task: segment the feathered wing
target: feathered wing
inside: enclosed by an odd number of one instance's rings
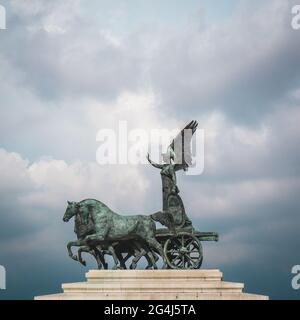
[[[179,169],[185,166],[191,166],[192,164],[192,156],[191,143],[193,134],[196,132],[198,126],[198,122],[194,120],[193,120],[183,129],[181,131],[173,140],[169,147],[174,152],[175,156],[175,164],[177,164]]]

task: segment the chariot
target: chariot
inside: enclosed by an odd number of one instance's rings
[[[202,266],[203,256],[202,241],[218,241],[218,234],[213,232],[200,232],[195,230],[190,220],[186,214],[185,209],[176,180],[176,172],[182,170],[187,171],[188,167],[192,166],[191,145],[191,139],[196,130],[198,125],[197,121],[192,121],[180,132],[170,145],[167,153],[162,154],[164,163],[160,164],[153,162],[148,154],[148,160],[152,166],[160,170],[162,182],[162,210],[151,215],[141,215],[123,216],[114,212],[102,202],[94,199],[86,199],[80,202],[68,202],[68,206],[63,219],[65,223],[75,216],[75,231],[78,240],[69,242],[67,246],[69,256],[73,259],[85,264],[81,256],[81,252],[86,252],[92,254],[98,262],[98,268],[107,268],[108,266],[104,258],[107,254],[112,256],[115,264],[113,268],[127,268],[126,263],[132,257],[130,269],[135,269],[139,260],[144,256],[148,263],[147,268],[158,269],[156,264],[160,255],[164,264],[164,268],[177,269],[198,269]],[[78,256],[73,254],[71,249],[72,245],[79,247]],[[159,223],[168,228],[157,229],[154,221]]]
[[[188,229],[182,228],[173,232],[168,229],[164,228],[162,229],[158,229],[156,233],[156,238],[159,243],[163,246],[164,255],[167,263],[167,267],[171,269],[197,269],[201,268],[202,263],[203,259],[203,250],[202,246],[201,241],[218,241],[218,234],[213,232],[200,232],[193,229]]]

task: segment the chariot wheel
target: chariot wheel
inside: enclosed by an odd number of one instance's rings
[[[164,248],[164,252],[167,263],[169,268],[174,269],[198,269],[202,266],[203,254],[202,246],[199,240],[194,236],[186,232],[182,232],[168,239],[165,243]]]

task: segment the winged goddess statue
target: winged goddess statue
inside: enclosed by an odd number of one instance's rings
[[[179,190],[177,186],[176,172],[182,170],[187,171],[190,166],[192,166],[192,156],[191,143],[193,134],[196,132],[198,125],[197,121],[191,121],[173,140],[167,149],[166,153],[162,154],[164,164],[158,164],[152,161],[148,152],[147,158],[150,164],[154,167],[161,170],[160,171],[162,182],[163,206],[163,213],[169,213],[169,216],[172,221],[163,221],[162,216],[166,217],[166,215],[162,215],[160,211],[152,215],[153,219],[160,222],[168,227],[172,224],[172,227],[179,228],[192,228],[192,224],[186,214],[182,199],[179,195]]]

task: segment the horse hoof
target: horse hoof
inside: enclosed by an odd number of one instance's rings
[[[123,270],[125,269],[121,266],[116,265],[116,267],[115,265],[113,269],[116,270]]]
[[[78,257],[75,255],[74,255],[70,257],[72,258],[72,259],[76,261],[78,261]]]
[[[81,261],[81,264],[84,266],[86,266],[86,261]]]

